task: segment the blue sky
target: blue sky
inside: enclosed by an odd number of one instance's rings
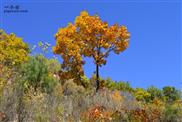
[[[119,55],[111,54],[108,59],[107,64],[101,68],[100,73],[101,77],[110,77],[114,80],[121,81],[129,81],[133,87],[143,87],[145,88],[151,85],[154,85],[160,88],[167,85],[174,86],[178,88],[182,88],[181,67],[181,37],[181,4],[179,0],[167,0],[159,1],[155,0],[151,1],[139,1],[135,0],[131,1],[126,0],[122,1],[112,1],[99,2],[95,0],[83,2],[82,0],[73,2],[64,0],[60,1],[50,0],[39,1],[35,0],[3,0],[1,3],[1,11],[0,28],[4,29],[8,33],[14,32],[18,36],[23,38],[26,43],[35,44],[39,41],[44,41],[48,42],[53,46],[55,43],[54,35],[60,27],[65,27],[68,22],[73,22],[75,17],[79,15],[80,11],[87,10],[92,15],[96,13],[100,16],[103,21],[107,21],[111,25],[115,23],[126,26],[131,34],[130,45],[128,49]],[[4,6],[9,5],[19,5],[21,9],[29,10],[27,13],[4,13]],[[90,77],[94,71],[95,67],[92,60],[88,59],[84,68],[86,76]]]

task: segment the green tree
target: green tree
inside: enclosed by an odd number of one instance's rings
[[[157,99],[161,99],[162,101],[163,97],[162,90],[159,89],[153,86],[151,86],[147,88],[147,92],[150,93],[151,96],[150,97],[151,100]]]
[[[175,88],[176,87],[167,86],[165,87],[163,87],[163,94],[167,102],[172,102],[180,99],[181,95],[180,97],[180,91]]]
[[[122,91],[132,92],[133,90],[129,83],[130,82],[124,82],[120,81],[118,82],[114,81],[110,78],[107,78],[105,81],[105,87],[106,87],[112,90],[117,90],[115,89]]]
[[[39,88],[46,92],[51,92],[57,81],[57,79],[53,76],[56,74],[54,74],[57,70],[58,69],[54,69],[53,70],[54,66],[59,66],[59,65],[56,60],[55,62],[53,59],[49,60],[43,56],[41,55],[36,56],[30,57],[29,61],[27,63],[23,64],[21,69],[21,73],[23,77],[22,78],[23,82],[22,82],[23,87],[27,88],[31,86],[32,87],[36,90],[35,91]]]

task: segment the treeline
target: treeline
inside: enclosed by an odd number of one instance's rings
[[[175,88],[176,87],[166,86],[161,89],[158,88],[154,86],[151,86],[146,89],[140,88],[132,88],[129,83],[130,82],[116,82],[111,80],[113,79],[107,78],[108,79],[104,80],[105,84],[104,87],[106,87],[111,90],[118,90],[131,93],[132,94],[136,97],[137,100],[141,101],[150,102],[154,100],[155,99],[159,99],[166,102],[173,102],[177,100],[180,100],[181,98],[181,91]]]

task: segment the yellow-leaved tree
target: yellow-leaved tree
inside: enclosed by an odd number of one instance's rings
[[[12,78],[13,73],[17,66],[21,64],[23,62],[28,60],[29,49],[27,44],[24,42],[23,42],[22,38],[17,37],[14,33],[8,34],[6,33],[2,30],[0,30],[0,70],[0,87],[2,88],[7,81]]]
[[[0,60],[1,64],[11,67],[15,65],[17,65],[27,60],[28,60],[29,49],[27,44],[24,42],[23,42],[22,38],[17,37],[14,33],[8,34],[6,33],[2,30],[0,30]]]
[[[106,64],[106,58],[110,55],[108,54],[112,51],[117,54],[118,54],[123,51],[128,47],[129,43],[129,39],[130,35],[126,27],[116,24],[109,26],[107,22],[103,22],[98,15],[92,15],[94,16],[89,15],[87,11],[82,11],[79,16],[77,16],[74,23],[69,23],[67,27],[59,29],[55,36],[56,41],[56,45],[57,46],[53,47],[53,51],[55,54],[59,54],[62,56],[63,60],[63,68],[67,69],[66,75],[64,76],[69,76],[73,78],[77,76],[83,75],[83,70],[82,66],[84,63],[83,57],[90,57],[94,59],[94,62],[96,66],[96,79],[97,86],[96,90],[100,89],[99,88],[99,67]],[[70,74],[72,75],[67,75]]]

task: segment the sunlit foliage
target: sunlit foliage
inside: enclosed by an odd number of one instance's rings
[[[103,22],[98,15],[92,15],[94,16],[89,15],[86,11],[82,11],[79,16],[77,16],[74,23],[70,23],[64,28],[60,28],[56,34],[55,36],[56,40],[56,45],[53,49],[54,54],[60,54],[63,59],[63,63],[62,68],[67,70],[65,71],[62,77],[66,78],[64,77],[74,78],[84,74],[82,66],[85,62],[84,63],[83,57],[90,57],[94,59],[94,63],[99,67],[105,64],[106,64],[106,59],[111,51],[114,51],[114,53],[118,54],[123,51],[128,47],[130,34],[125,26],[121,26],[117,24],[116,24],[109,26],[107,22]]]
[[[23,42],[22,38],[17,37],[14,33],[8,34],[6,33],[2,30],[0,30],[0,60],[1,64],[9,66],[11,66],[19,64],[24,61],[27,61],[28,59],[29,50],[28,45],[24,42]]]
[[[133,93],[137,100],[140,101],[146,101],[146,102],[150,101],[151,94],[144,90],[145,89],[140,88],[136,88]]]
[[[112,78],[108,78],[103,81],[105,81],[104,86],[112,90],[117,90],[115,89],[127,92],[133,92],[134,91],[132,87],[130,86],[129,82],[124,82],[120,81],[116,82],[111,79]]]
[[[14,74],[16,74],[17,69],[20,64],[28,60],[29,49],[27,44],[24,42],[23,42],[22,38],[17,37],[14,33],[8,34],[2,30],[0,30],[0,90],[2,90],[2,89],[7,83],[7,82],[11,83],[14,78]]]

